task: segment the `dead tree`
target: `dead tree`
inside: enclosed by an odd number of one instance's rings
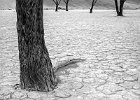
[[[53,0],[54,4],[55,2],[56,7],[55,11],[57,12],[58,11],[58,7],[61,1],[62,0]]]
[[[49,57],[48,51],[45,45],[44,35],[43,20],[43,0],[16,0],[16,5],[17,19],[17,23],[18,41],[19,56],[20,66],[20,85],[21,89],[31,90],[38,91],[48,91],[52,90],[56,87],[57,83],[56,78],[54,74],[54,70],[53,70],[51,61]]]
[[[66,11],[68,11],[68,5],[70,0],[63,0],[66,5]]]
[[[124,2],[127,0],[120,0],[120,6],[118,6],[118,0],[115,0],[115,4],[117,15],[118,16],[123,16],[123,10]]]
[[[92,0],[92,4],[90,9],[90,13],[92,13],[93,8],[95,5],[97,1],[98,0]]]

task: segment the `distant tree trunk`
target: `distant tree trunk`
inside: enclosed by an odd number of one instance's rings
[[[43,0],[16,0],[17,21],[18,42],[19,55],[20,67],[20,85],[22,89],[40,91],[49,91],[54,89],[57,84],[55,74],[54,76],[54,71],[52,67],[52,65],[47,49],[45,45],[44,35],[43,20]]]
[[[92,5],[90,9],[90,13],[92,13],[93,7],[94,5],[92,1]],[[95,0],[93,0],[93,1],[94,1]]]
[[[58,9],[58,4],[56,4],[56,8],[55,10],[57,13]]]
[[[90,13],[92,13],[94,5],[96,4],[97,0],[92,0],[92,4],[90,9]]]
[[[125,0],[120,0],[120,16],[123,16],[123,8]]]
[[[118,2],[119,1],[115,0],[115,4],[117,15],[118,17],[119,15],[119,13]]]
[[[68,5],[70,0],[63,0],[66,5],[66,11],[68,11]]]
[[[55,11],[57,12],[58,11],[58,7],[61,1],[62,0],[52,0],[55,4],[56,6]]]
[[[93,7],[91,7],[90,12],[91,14],[93,10]]]
[[[68,3],[66,3],[66,11],[68,11]]]
[[[120,9],[118,5],[118,0],[115,0],[115,4],[117,15],[118,16],[123,16],[123,10],[124,2],[127,0],[120,0]]]

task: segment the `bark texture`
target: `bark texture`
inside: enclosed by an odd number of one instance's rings
[[[120,6],[118,6],[118,0],[115,0],[115,4],[117,15],[118,16],[123,16],[123,10],[124,2],[127,0],[120,0]]]
[[[57,84],[56,78],[53,70],[52,65],[47,49],[45,45],[44,35],[43,20],[43,0],[16,0],[17,21],[18,42],[19,55],[20,67],[20,85],[22,89],[40,91],[49,91],[54,89]]]

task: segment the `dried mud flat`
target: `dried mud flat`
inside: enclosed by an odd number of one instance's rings
[[[74,10],[69,12],[61,11],[57,12],[51,11],[44,11],[44,21],[45,37],[46,45],[49,51],[52,62],[54,67],[62,63],[71,59],[86,59],[84,60],[67,66],[67,69],[60,71],[58,75],[61,81],[58,86],[54,91],[47,93],[34,92],[30,92],[14,88],[13,85],[20,83],[19,82],[19,69],[18,52],[18,48],[16,26],[16,11],[0,11],[0,100],[140,100],[140,82],[138,85],[138,73],[137,69],[140,68],[140,11],[124,11],[124,17],[116,17],[115,11],[95,11],[91,14],[86,10]]]

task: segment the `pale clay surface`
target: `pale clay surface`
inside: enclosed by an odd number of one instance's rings
[[[47,93],[34,92],[30,92],[18,89],[14,89],[12,86],[19,83],[19,71],[18,48],[16,26],[16,11],[0,11],[0,67],[0,100],[140,100],[140,81],[138,84],[138,69],[140,71],[140,11],[124,11],[125,17],[116,17],[116,11],[95,11],[91,14],[85,10],[76,10],[67,12],[63,11],[56,12],[52,11],[44,11],[44,19],[45,39],[48,50],[54,67],[60,62],[70,59],[77,59],[75,58],[87,59],[83,62],[80,62],[76,64],[71,65],[67,70],[61,72],[59,76],[62,82],[58,86],[54,91]],[[72,65],[75,68],[71,68]]]

